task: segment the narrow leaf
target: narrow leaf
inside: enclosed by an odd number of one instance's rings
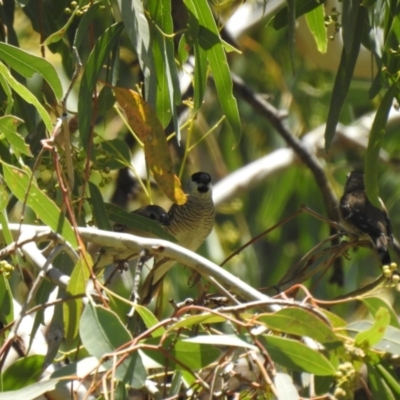
[[[386,330],[389,325],[390,321],[390,314],[386,308],[378,308],[380,309],[376,312],[375,319],[373,326],[369,329],[365,331],[358,333],[355,339],[355,344],[360,347],[364,347],[369,348],[381,341],[385,334]]]
[[[27,145],[23,137],[17,132],[17,128],[19,124],[24,121],[16,117],[8,115],[9,116],[0,117],[0,133],[4,134],[11,147],[15,153],[19,156],[21,153],[31,157],[32,155],[29,145]]]
[[[186,39],[185,43],[193,48],[195,60],[194,77],[194,112],[198,111],[202,104],[206,88],[207,80],[207,51],[200,46],[199,39],[199,21],[193,13],[189,11],[188,24],[188,30],[183,37],[187,38]],[[186,45],[183,50],[187,52]]]
[[[0,58],[10,67],[26,78],[31,78],[36,73],[40,74],[47,82],[52,89],[58,100],[60,100],[63,94],[63,90],[59,76],[53,64],[41,57],[36,56],[25,51],[19,48],[6,43],[0,42]]]
[[[148,308],[140,305],[135,305],[135,312],[137,312],[145,325],[148,329],[152,328],[160,322]],[[161,326],[155,330],[152,331],[152,337],[158,337],[164,335],[166,331],[164,327],[162,326]]]
[[[27,205],[33,210],[40,219],[54,231],[58,233],[75,248],[78,247],[77,240],[73,229],[68,220],[67,220],[53,201],[47,197],[38,187],[33,179],[29,187],[30,179],[30,175],[23,170],[2,162],[3,168],[4,178],[8,187],[18,200],[23,201],[27,200]],[[25,195],[29,192],[28,196]]]
[[[164,128],[170,121],[172,116],[178,141],[180,141],[180,134],[179,125],[177,117],[176,104],[180,104],[181,100],[180,92],[181,93],[176,65],[174,55],[174,49],[173,34],[174,28],[171,13],[171,0],[164,0],[156,2],[149,2],[149,10],[153,20],[157,26],[155,30],[156,40],[153,41],[153,53],[156,60],[156,67],[158,79],[158,88],[162,83],[164,87],[162,91],[164,95],[160,97],[164,101],[160,102],[157,93],[157,107],[156,112]],[[157,58],[161,59],[161,63],[157,62]]]
[[[95,2],[90,4],[90,6],[85,12],[81,18],[77,29],[76,32],[74,40],[74,45],[78,50],[84,38],[87,37],[89,27],[96,15],[98,9],[101,4],[100,2]]]
[[[45,393],[54,390],[56,386],[59,381],[58,379],[47,380],[38,382],[31,385],[18,390],[14,390],[2,393],[0,393],[0,400],[15,400],[17,399],[32,400],[36,399]]]
[[[376,297],[366,297],[368,298],[363,298],[359,299],[367,306],[369,312],[374,316],[375,316],[380,307],[381,308],[386,308],[390,315],[390,325],[396,328],[400,329],[400,323],[399,323],[397,315],[392,307],[384,300],[380,298]]]
[[[329,376],[335,374],[336,370],[332,364],[322,354],[294,340],[271,336],[265,336],[266,348],[274,362],[295,371],[306,372],[320,376]]]
[[[388,115],[392,105],[394,95],[397,93],[397,85],[393,84],[386,92],[380,104],[374,119],[371,130],[364,164],[365,178],[365,185],[367,194],[369,199],[375,206],[380,207],[380,203],[378,197],[378,174],[379,170],[376,165],[379,165],[379,155],[386,126]]]
[[[2,375],[3,385],[3,390],[6,391],[20,389],[34,383],[39,378],[42,373],[42,368],[45,356],[41,355],[34,355],[23,358],[16,361],[10,366],[7,369]]]
[[[9,283],[7,277],[7,272],[3,264],[0,271],[0,320],[3,326],[13,321],[13,297]]]
[[[157,78],[155,72],[155,65],[153,55],[151,48],[152,36],[145,12],[142,0],[130,0],[132,1],[117,0],[121,18],[124,24],[127,34],[135,49],[142,72],[144,76],[144,88],[146,101],[155,109],[156,105],[156,100]]]
[[[312,34],[314,38],[319,52],[324,54],[326,53],[328,44],[327,29],[325,25],[325,10],[323,5],[315,8],[311,11],[306,14],[305,16],[309,29]]]
[[[48,113],[38,100],[25,86],[21,84],[12,76],[10,72],[3,63],[0,63],[0,73],[7,82],[10,87],[25,101],[30,104],[34,106],[41,117],[45,125],[48,132],[52,132],[52,124],[51,119]]]
[[[325,3],[326,0],[320,0],[322,1],[314,0],[297,0],[295,3],[295,17],[297,18],[309,12]],[[284,27],[288,24],[288,19],[289,7],[287,6],[278,11],[273,20],[273,25],[274,29],[278,30]]]
[[[400,398],[400,385],[396,371],[394,370],[392,366],[388,365],[384,366],[384,360],[383,362],[376,365],[376,367],[379,372],[387,384],[395,395],[396,395],[395,398],[398,399]]]
[[[349,55],[353,48],[353,43],[355,35],[361,36],[360,31],[357,30],[357,19],[360,6],[360,0],[348,0],[343,3],[342,18],[342,33],[344,49]]]
[[[96,42],[95,46],[90,54],[83,74],[79,92],[78,112],[79,122],[79,129],[82,143],[84,148],[87,148],[92,122],[93,111],[92,100],[93,91],[95,90],[97,80],[100,73],[103,69],[103,65],[111,50],[117,42],[124,26],[120,23],[116,23],[105,31]]]
[[[92,207],[93,213],[94,218],[96,222],[96,226],[100,229],[110,231],[112,231],[112,227],[107,213],[105,204],[103,198],[99,189],[96,185],[89,181],[90,199]]]
[[[112,170],[117,169],[125,168],[129,166],[131,161],[131,154],[128,146],[126,142],[117,138],[112,140],[108,140],[102,141],[96,146],[97,152],[96,163],[98,163],[100,167],[107,167]]]
[[[179,328],[189,328],[194,325],[205,324],[213,324],[218,323],[225,322],[227,318],[211,313],[202,313],[204,314],[192,315],[180,320],[176,323],[170,326],[168,330],[173,331]]]
[[[330,103],[325,132],[325,150],[328,152],[335,134],[341,111],[349,90],[355,66],[358,56],[362,38],[360,33],[363,29],[365,20],[367,16],[367,11],[364,7],[360,7],[357,16],[355,28],[356,33],[352,42],[352,48],[350,52],[343,48],[340,62],[334,85]]]
[[[163,342],[162,347],[163,351],[143,349],[143,352],[154,361],[161,365],[167,365],[172,370],[184,370],[188,368],[192,370],[198,370],[208,365],[216,360],[220,354],[220,350],[214,346],[195,343],[191,343],[170,337],[167,337]],[[152,338],[145,341],[146,345],[159,345],[160,337]],[[180,363],[175,363],[175,359],[180,361]]]
[[[224,49],[214,17],[207,1],[205,0],[184,0],[185,4],[192,14],[198,19],[199,25],[199,42],[202,48],[207,51],[207,56],[213,75],[220,103],[224,113],[231,127],[235,140],[235,144],[239,143],[241,132],[241,124],[236,101],[232,90],[233,86],[229,68]]]
[[[116,314],[100,306],[95,306],[90,303],[85,307],[80,324],[80,335],[82,342],[90,354],[95,356],[100,360],[107,354],[111,355],[122,346],[130,343],[132,339],[129,333]],[[146,373],[138,353],[134,353],[122,362],[116,369],[115,376],[118,380],[128,384],[134,388],[139,388],[143,387],[146,377]],[[105,368],[114,368],[112,359],[104,363]]]
[[[287,0],[288,14],[288,35],[290,62],[292,70],[292,73],[295,74],[295,44],[296,46],[295,40],[296,18],[296,1],[294,0]]]
[[[397,355],[400,355],[400,330],[391,326],[388,326],[384,335],[381,341],[373,345],[373,349]],[[373,327],[373,323],[370,321],[358,321],[347,325],[346,329],[350,334],[351,336],[356,337],[359,333],[367,331]]]
[[[300,336],[308,336],[323,344],[330,343],[339,342],[338,338],[329,326],[328,326],[319,318],[310,312],[295,308],[286,308],[271,314],[264,314],[259,316],[258,320],[266,324],[270,329]]]
[[[48,36],[44,42],[41,44],[48,46],[59,41],[63,38],[66,33],[69,26],[70,26],[74,19],[76,14],[80,7],[76,7],[66,23],[62,28]]]
[[[68,298],[76,295],[85,294],[86,286],[90,276],[90,269],[93,264],[90,256],[87,252],[84,258],[82,254],[72,272],[71,277],[66,290],[67,292],[66,300],[63,304],[64,334],[67,343],[71,344],[78,335],[79,327],[79,323],[83,308],[83,301],[81,298],[69,299]],[[90,265],[86,265],[88,261]]]
[[[389,400],[397,400],[384,380],[381,375],[379,371],[377,371],[376,366],[370,364],[372,363],[367,363],[368,373],[368,378],[369,386],[371,390],[372,398],[383,398]]]

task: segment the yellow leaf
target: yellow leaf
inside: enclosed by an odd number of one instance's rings
[[[144,144],[146,162],[156,182],[170,200],[178,204],[183,204],[187,201],[187,196],[182,190],[179,178],[173,173],[173,166],[164,130],[154,111],[148,103],[135,91],[123,88],[114,87],[113,89],[120,107],[124,109],[129,125]]]

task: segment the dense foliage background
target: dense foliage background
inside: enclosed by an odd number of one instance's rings
[[[49,398],[178,398],[227,397],[236,391],[243,398],[293,399],[300,398],[400,398],[397,367],[400,344],[396,280],[381,277],[378,258],[368,242],[338,235],[327,221],[338,221],[337,206],[348,171],[364,169],[368,196],[375,204],[379,193],[387,205],[396,237],[400,224],[398,169],[400,3],[396,1],[320,1],[309,0],[225,2],[200,0],[64,1],[4,0],[0,6],[0,121],[2,262],[0,279],[1,363],[0,397],[33,399],[44,394]],[[96,276],[90,270],[101,248],[116,255],[144,248],[153,254],[160,239],[121,238],[112,229],[113,222],[125,222],[128,212],[151,202],[168,208],[172,202],[184,201],[174,171],[183,183],[196,170],[212,174],[217,215],[214,230],[199,252],[207,258],[180,252],[163,240],[165,252],[190,268],[176,265],[167,275],[161,293],[147,308],[128,301],[134,282],[134,267],[106,282],[115,266]],[[153,223],[143,226],[132,216],[144,235],[166,236]],[[203,273],[203,285],[187,286],[191,267]],[[222,269],[217,265],[254,238],[253,242],[227,261]],[[135,311],[132,321],[126,316],[133,306]],[[344,285],[337,285],[343,267]],[[328,282],[335,269],[336,284]]]

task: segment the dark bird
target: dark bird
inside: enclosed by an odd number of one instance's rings
[[[169,225],[165,226],[165,230],[177,239],[178,244],[193,251],[197,250],[211,232],[213,228],[215,219],[215,210],[212,195],[212,191],[211,178],[209,174],[204,172],[198,172],[192,175],[184,189],[185,192],[188,196],[187,202],[183,205],[173,204],[168,211]],[[163,278],[167,272],[175,263],[175,261],[163,258],[156,258],[154,266],[145,279],[140,296],[142,304],[148,304],[160,288]]]
[[[375,207],[369,200],[365,191],[364,174],[357,171],[353,171],[348,174],[343,196],[340,200],[339,209],[342,225],[349,231],[360,238],[367,238],[371,240],[376,248],[378,254],[381,261],[382,265],[388,265],[392,262],[387,247],[393,243],[392,228],[388,214],[383,202],[379,198],[381,206],[380,208]]]

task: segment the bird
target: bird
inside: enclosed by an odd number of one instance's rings
[[[390,265],[391,261],[388,246],[393,244],[393,239],[392,228],[388,213],[381,199],[379,199],[380,203],[380,208],[373,205],[368,198],[365,190],[364,177],[364,173],[357,171],[353,171],[348,174],[344,189],[344,193],[339,202],[339,212],[342,225],[349,231],[360,238],[367,238],[372,241],[376,249],[382,265]]]
[[[131,212],[131,214],[143,217],[151,220],[157,223],[164,228],[170,224],[170,218],[166,210],[160,206],[156,205],[147,205]],[[108,265],[121,261],[125,261],[133,256],[132,251],[129,251],[121,254],[120,249],[116,252],[108,248],[106,249],[101,249],[100,254],[94,266],[94,271],[97,273]],[[113,231],[118,232],[129,233],[138,236],[152,238],[157,238],[158,236],[150,232],[142,230],[139,227],[137,228],[118,223],[113,224]],[[93,253],[99,249],[92,246],[90,252]]]
[[[205,172],[195,172],[184,187],[184,191],[188,197],[186,203],[182,205],[172,204],[168,212],[169,224],[164,227],[166,231],[174,236],[177,240],[178,244],[192,251],[196,251],[212,231],[215,220],[215,209],[212,197],[212,189],[211,176]],[[152,269],[147,276],[142,286],[140,298],[143,305],[148,304],[158,291],[161,286],[164,276],[175,263],[175,261],[164,258],[156,258]]]

